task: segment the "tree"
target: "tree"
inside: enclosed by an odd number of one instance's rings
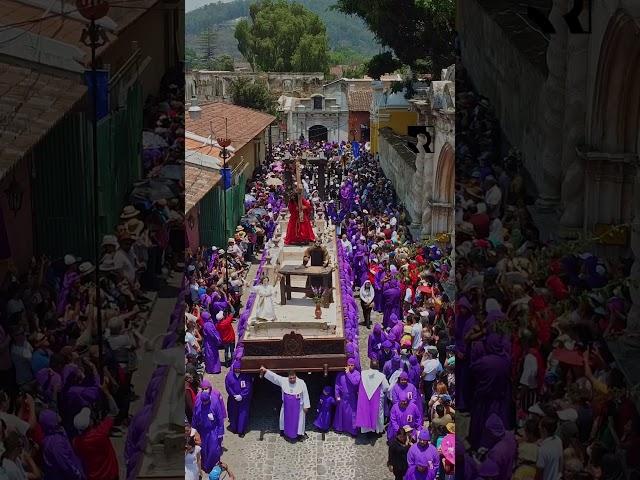
[[[454,43],[455,33],[453,29],[455,13],[454,0],[337,0],[336,8],[343,13],[360,17],[374,33],[382,45],[390,47],[399,61],[410,66],[417,71],[438,72],[455,62]]]
[[[198,39],[198,48],[200,56],[199,57],[202,62],[206,67],[206,68],[213,63],[215,56],[215,47],[217,35],[215,31],[211,30],[208,26],[200,35]]]
[[[384,53],[376,55],[367,63],[366,67],[367,75],[374,79],[379,80],[383,74],[394,72],[402,66],[398,60],[394,58],[391,52],[384,52]]]
[[[276,102],[269,91],[266,86],[260,83],[254,82],[247,78],[241,77],[231,83],[231,91],[233,103],[236,105],[257,110],[263,111],[270,114],[275,115],[276,111]]]
[[[328,40],[325,26],[318,16],[297,3],[290,3],[285,0],[260,0],[249,8],[250,20],[241,20],[236,26],[235,37],[238,42],[238,49],[252,67],[263,71],[286,72],[297,71],[302,72],[327,71],[329,62],[328,49]]]

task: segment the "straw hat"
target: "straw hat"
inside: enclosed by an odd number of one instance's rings
[[[70,266],[75,264],[79,262],[82,259],[80,258],[70,254],[68,254],[64,256],[64,262],[66,266]]]
[[[121,219],[128,219],[133,218],[140,214],[140,211],[135,208],[135,207],[131,205],[126,205],[128,206],[125,206],[120,216]]]
[[[116,250],[119,246],[117,238],[115,235],[104,235],[102,241],[101,246],[103,247],[108,246],[112,246],[116,248]]]
[[[144,229],[144,223],[139,220],[134,218],[125,223],[128,232],[132,239],[138,239],[141,233]]]
[[[90,262],[86,261],[86,262],[81,263],[78,268],[78,270],[81,276],[84,276],[90,274],[95,271],[95,266]]]
[[[455,433],[455,423],[451,422],[446,424],[446,428],[449,433]]]

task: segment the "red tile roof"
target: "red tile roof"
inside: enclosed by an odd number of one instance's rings
[[[185,121],[185,130],[206,138],[210,136],[212,129],[214,138],[225,137],[225,117],[227,121],[227,134],[231,141],[231,146],[238,150],[248,143],[264,130],[275,120],[274,116],[254,110],[225,103],[218,102],[201,105],[202,112],[199,120],[192,120],[187,113]]]
[[[354,90],[349,93],[348,106],[350,111],[369,111],[371,107],[373,96],[371,90]]]
[[[191,165],[185,163],[185,213],[187,213],[213,188],[217,185],[222,176],[217,172]]]

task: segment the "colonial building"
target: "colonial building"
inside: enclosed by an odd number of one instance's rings
[[[256,166],[264,162],[269,144],[268,131],[276,117],[257,111],[225,103],[206,104],[199,107],[192,102],[185,124],[185,207],[188,244],[193,248],[202,245],[224,245],[243,212],[246,179],[251,177]],[[220,169],[224,166],[222,148],[216,139],[227,138],[232,141],[227,150],[226,166],[232,171],[232,185],[225,191],[221,181],[222,177]],[[224,212],[224,198],[226,194],[227,225],[225,231]]]
[[[442,233],[452,233],[454,226],[454,196],[455,96],[453,67],[443,72],[443,80],[431,82],[431,86],[410,100],[405,99],[402,92],[391,94],[384,92],[382,85],[374,82],[374,98],[372,106],[372,151],[378,155],[385,174],[392,182],[411,219],[411,230],[415,237],[435,236]]]
[[[571,34],[563,17],[574,4],[566,0],[548,0],[546,4],[549,20],[557,32],[546,37],[522,20],[523,14],[501,3],[484,0],[469,0],[463,9],[458,9],[458,30],[464,33],[461,47],[464,65],[477,90],[494,105],[506,138],[521,151],[523,161],[538,193],[538,201],[532,210],[545,237],[574,238],[578,236],[603,238],[600,248],[601,253],[635,258],[631,278],[640,278],[640,226],[640,189],[638,178],[640,139],[640,65],[637,60],[640,50],[640,3],[633,0],[612,0],[589,2],[579,20],[589,34]],[[632,286],[633,306],[627,321],[628,328],[636,332],[640,329],[640,290]],[[621,234],[602,236],[610,227],[619,227]]]

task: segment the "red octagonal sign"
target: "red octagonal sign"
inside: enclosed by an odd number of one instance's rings
[[[90,20],[97,20],[106,16],[110,8],[108,0],[76,0],[76,5],[79,12],[82,16]]]

